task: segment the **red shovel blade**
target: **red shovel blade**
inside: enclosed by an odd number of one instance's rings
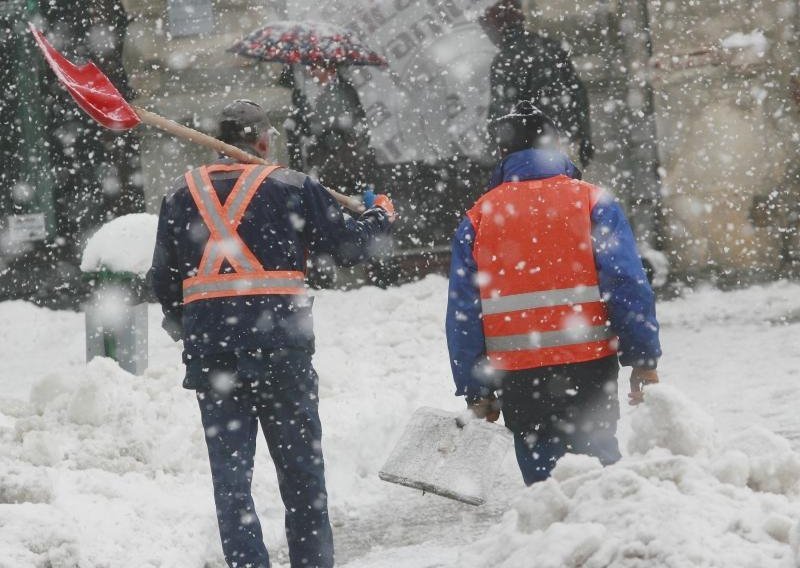
[[[141,122],[135,111],[111,82],[95,64],[90,62],[80,67],[76,66],[59,53],[31,23],[30,29],[45,58],[60,81],[81,108],[103,126],[112,130],[122,131],[135,127]]]

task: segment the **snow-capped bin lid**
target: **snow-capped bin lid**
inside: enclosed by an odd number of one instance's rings
[[[88,241],[84,249],[82,261],[80,267],[84,273],[105,274],[144,278],[151,265],[157,230],[158,218],[155,214],[136,213],[119,217],[103,225]]]

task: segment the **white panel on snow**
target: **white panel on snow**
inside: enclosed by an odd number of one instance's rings
[[[511,433],[503,426],[476,419],[468,421],[464,427],[459,427],[457,420],[460,414],[427,407],[422,407],[413,414],[401,438],[378,475],[382,480],[407,486],[474,505],[484,504],[506,453],[513,443]]]

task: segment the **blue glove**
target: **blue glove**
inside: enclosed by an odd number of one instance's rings
[[[377,195],[372,187],[370,185],[363,194],[362,200],[366,209],[370,209],[370,208],[374,207]]]

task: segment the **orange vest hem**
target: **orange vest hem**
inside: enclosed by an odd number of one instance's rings
[[[491,366],[496,369],[509,371],[586,362],[612,356],[617,354],[616,348],[611,345],[609,340],[565,346],[527,350],[500,352],[491,352],[487,354]]]

